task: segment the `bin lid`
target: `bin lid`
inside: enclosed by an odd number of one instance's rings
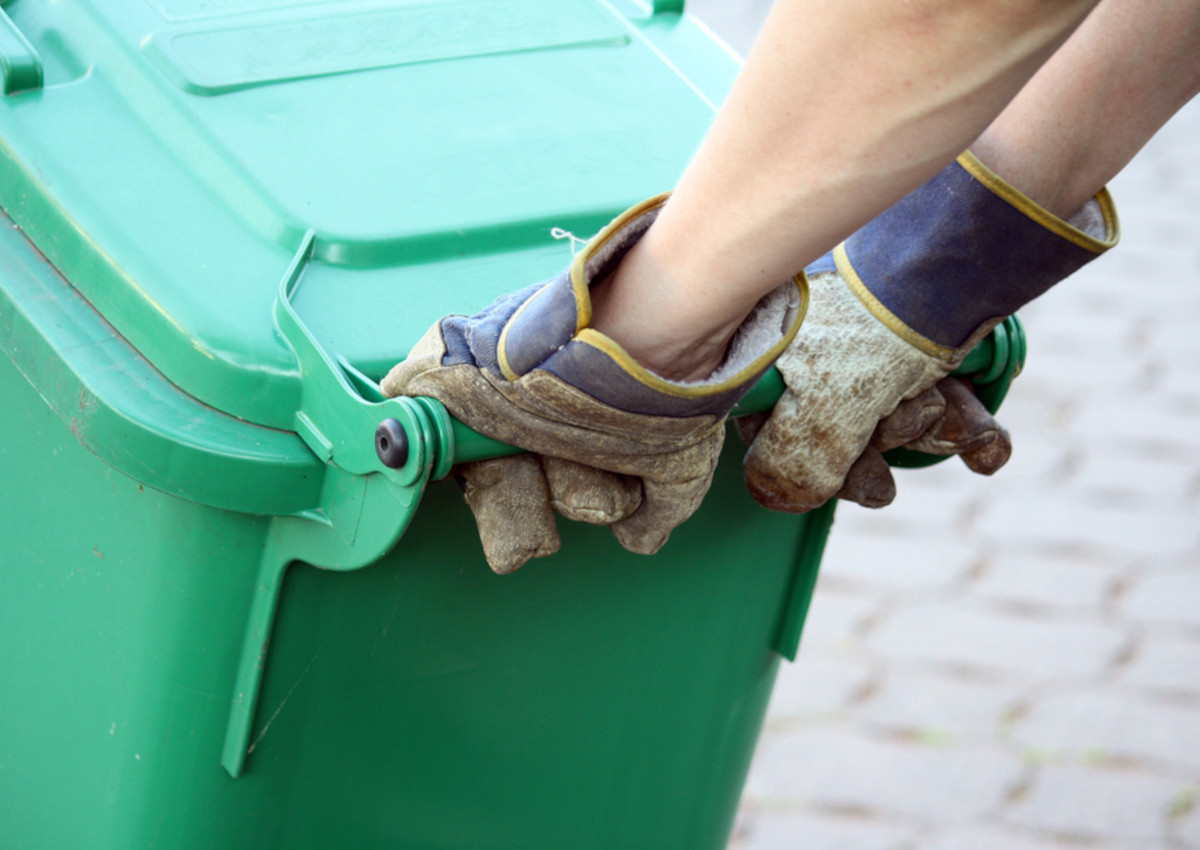
[[[370,375],[381,376],[440,315],[477,310],[499,294],[552,275],[570,260],[570,244],[550,236],[553,226],[588,236],[624,207],[673,185],[736,70],[736,60],[689,17],[645,12],[627,0],[452,0],[415,2],[287,0],[147,0],[141,3],[23,1],[6,7],[0,49],[23,44],[44,70],[39,85],[13,77],[0,101],[0,205],[67,280],[168,380],[217,410],[263,425],[291,428],[300,381],[292,353],[274,330],[272,308],[281,279],[310,229],[317,241],[294,306],[322,343]]]

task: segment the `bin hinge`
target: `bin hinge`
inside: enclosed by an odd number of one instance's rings
[[[378,386],[343,359],[327,355],[291,304],[314,250],[315,234],[309,230],[281,282],[274,307],[276,329],[294,352],[301,376],[301,399],[294,421],[295,431],[327,466],[319,505],[298,515],[273,517],[267,536],[237,674],[222,763],[233,776],[239,776],[252,745],[250,733],[281,587],[289,564],[296,560],[330,570],[354,570],[375,562],[390,550],[413,519],[428,481],[447,476],[455,456],[455,426],[442,404],[430,398],[384,398]]]
[[[443,404],[431,398],[384,398],[378,385],[342,358],[327,354],[297,314],[291,302],[314,252],[315,235],[308,231],[279,286],[273,314],[278,331],[294,352],[301,376],[301,400],[293,422],[297,433],[327,467],[319,505],[296,516],[273,516],[265,544],[237,674],[222,762],[232,776],[239,776],[253,747],[251,731],[279,597],[287,567],[295,560],[331,570],[354,570],[375,562],[391,549],[412,520],[428,482],[446,476],[454,464],[514,454],[520,450],[479,435],[450,417]],[[955,373],[970,377],[981,400],[994,413],[1024,360],[1026,341],[1015,315],[1000,325],[970,353]],[[815,513],[809,548],[801,556],[789,606],[775,643],[781,654],[793,659],[833,512],[833,505]],[[784,387],[781,377],[771,369],[732,412],[736,416],[771,409]],[[923,466],[945,458],[897,448],[886,455],[892,465]]]

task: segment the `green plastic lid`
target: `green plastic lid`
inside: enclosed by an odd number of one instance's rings
[[[587,237],[623,208],[673,185],[736,72],[737,61],[689,18],[601,0],[456,0],[452,2],[306,2],[302,0],[150,0],[140,3],[22,1],[8,7],[0,43],[28,48],[0,98],[0,206],[95,309],[167,379],[214,409],[263,425],[290,429],[300,387],[294,356],[276,332],[271,313],[279,284],[310,229],[316,244],[295,306],[323,345],[374,377],[398,360],[434,320],[450,312],[473,312],[501,293],[554,274],[570,260],[570,243],[551,237],[554,226]]]

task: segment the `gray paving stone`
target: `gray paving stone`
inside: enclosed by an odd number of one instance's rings
[[[1168,817],[1172,803],[1183,787],[1180,782],[1145,773],[1074,766],[1046,766],[1040,770],[1028,792],[1005,811],[1004,818],[1012,823],[1061,835],[1082,838],[1106,838],[1141,842],[1142,847],[1163,847],[1167,838]]]
[[[884,728],[908,733],[932,740],[985,739],[995,734],[1002,717],[1018,696],[1012,687],[950,675],[904,669],[892,669],[886,674],[875,693],[860,705],[852,709],[852,716]]]
[[[1063,850],[1064,845],[1059,842],[1020,834],[1012,828],[991,824],[980,824],[941,832],[935,836],[924,838],[919,845],[920,850]]]
[[[1135,338],[1136,326],[1126,314],[1086,314],[1073,309],[1054,309],[1039,312],[1031,330],[1037,334],[1033,344],[1031,365],[1035,365],[1043,354],[1064,355],[1070,357],[1099,357],[1107,360],[1116,355],[1128,356],[1136,350]],[[1088,289],[1088,281],[1081,281],[1083,274],[1064,285],[1075,290]]]
[[[975,498],[979,491],[980,477],[973,474],[956,458],[950,458],[930,467],[919,469],[893,469],[898,495],[891,505],[879,510],[866,509],[856,505],[844,505],[850,518],[870,536],[883,536],[893,540],[908,539],[924,544],[946,541],[932,536],[935,531],[943,531],[947,522],[953,522],[962,505]]]
[[[1008,463],[991,477],[971,473],[958,458],[950,458],[930,468],[895,470],[899,494],[895,504],[876,512],[860,511],[865,515],[863,532],[895,539],[907,539],[926,544],[943,539],[952,539],[979,554],[987,552],[965,527],[981,506],[995,500],[1018,498],[1056,484],[1074,464],[1078,448],[1069,438],[1058,402],[1032,397],[1022,390],[1014,390],[998,417],[1013,437],[1013,453]]]
[[[810,649],[823,647],[834,650],[841,650],[858,644],[857,629],[878,611],[883,602],[879,596],[871,594],[853,594],[831,591],[819,580],[804,625],[799,652],[804,653]]]
[[[1150,312],[1196,310],[1200,305],[1200,292],[1194,287],[1197,256],[1195,248],[1188,244],[1162,245],[1145,245],[1125,239],[1121,245],[1096,263],[1086,282],[1090,294],[1110,292],[1129,302],[1134,309]],[[1139,286],[1136,299],[1129,299],[1129,285],[1135,281],[1146,281],[1145,285]]]
[[[1006,403],[999,416],[1002,425],[1009,430],[1013,444],[1012,456],[1006,465],[990,477],[973,476],[977,502],[1014,497],[1052,485],[1061,480],[1078,453],[1078,446],[1067,438],[1065,427],[1061,423],[1045,420],[1056,415],[1043,403],[1031,398],[1027,402],[1043,408],[1038,418],[1021,416],[1023,406],[1026,402],[1026,387],[1021,387],[1016,396]]]
[[[1184,843],[1187,850],[1200,850],[1200,809],[1193,807],[1191,811],[1174,824],[1174,831],[1177,838]]]
[[[822,572],[825,579],[897,590],[922,590],[950,583],[964,575],[977,559],[977,555],[970,547],[952,540],[939,539],[927,540],[893,539],[881,536],[832,534],[822,561]]]
[[[953,516],[970,497],[968,492],[976,483],[969,480],[975,476],[965,475],[956,483],[955,496],[945,496],[921,487],[920,474],[931,470],[902,470],[896,479],[898,495],[892,504],[882,509],[868,509],[853,503],[843,502],[838,504],[834,535],[851,537],[882,538],[892,541],[914,541],[920,543],[945,542],[948,524],[953,520]],[[941,466],[959,463],[952,459]]]
[[[1122,241],[1128,243],[1134,243],[1149,249],[1163,248],[1169,250],[1173,250],[1189,243],[1194,237],[1194,214],[1189,216],[1187,212],[1176,209],[1166,209],[1131,198],[1129,206],[1129,215],[1124,215],[1122,223],[1123,236]],[[1118,206],[1123,202],[1118,199]]]
[[[1120,610],[1127,616],[1149,623],[1176,623],[1200,628],[1200,558],[1183,556],[1179,560],[1179,569],[1151,572],[1136,579],[1119,600]]]
[[[841,816],[769,811],[755,814],[729,846],[730,850],[900,850],[912,846],[913,829],[881,823],[874,819]]]
[[[1090,691],[1039,698],[1026,716],[1013,723],[1012,738],[1021,745],[1050,755],[1065,754],[1087,758],[1120,758],[1156,762],[1186,773],[1200,774],[1200,712],[1130,695],[1119,695],[1106,691]]]
[[[1196,333],[1194,317],[1188,313],[1183,315],[1164,315],[1158,318],[1152,333],[1148,336],[1148,347],[1171,358],[1178,358],[1181,364],[1195,365],[1195,355],[1200,354],[1200,334]]]
[[[1120,559],[1133,555],[1187,552],[1195,547],[1200,536],[1200,524],[1189,509],[1182,506],[1167,511],[1147,512],[1080,499],[1074,500],[1054,491],[1043,491],[1016,498],[992,501],[984,506],[976,520],[976,531],[993,547],[1023,552],[1065,549],[1090,552],[1105,552]]]
[[[1023,392],[1027,386],[1046,382],[1052,388],[1044,394],[1060,397],[1077,397],[1100,398],[1119,392],[1138,390],[1147,379],[1147,366],[1140,359],[1125,357],[1118,351],[1110,351],[1107,355],[1089,354],[1077,351],[1063,350],[1057,351],[1042,349],[1030,350],[1025,370],[1017,379]],[[1029,336],[1035,340],[1035,330],[1029,329]]]
[[[1195,177],[1189,175],[1194,168],[1178,173],[1173,177],[1178,181],[1173,185],[1165,185],[1164,174],[1156,175],[1155,179],[1147,181],[1145,185],[1137,187],[1137,193],[1126,193],[1124,205],[1126,210],[1121,213],[1123,221],[1133,222],[1138,220],[1143,213],[1150,212],[1186,220],[1189,214],[1194,218],[1194,212],[1200,200],[1200,185]],[[1178,247],[1178,242],[1175,246],[1163,245],[1164,248]],[[1160,192],[1154,193],[1155,187],[1160,188]],[[1149,189],[1151,197],[1145,197]],[[1158,194],[1158,201],[1152,196]]]
[[[1059,341],[1055,328],[1062,314],[1070,314],[1082,323],[1094,318],[1106,319],[1116,311],[1111,306],[1090,296],[1085,285],[1074,281],[1051,290],[1036,301],[1021,308],[1017,313],[1025,327],[1028,347],[1025,368],[1013,383],[1014,390],[1025,392],[1029,375],[1038,375],[1042,381],[1056,381],[1051,386],[1056,397],[1069,397],[1075,393],[1075,387],[1062,375],[1045,369],[1042,354],[1065,356],[1070,354]],[[1112,346],[1106,346],[1100,356],[1109,359],[1113,353]],[[1134,322],[1120,340],[1124,343],[1131,338]]]
[[[1078,559],[1065,557],[1000,555],[989,560],[985,571],[972,585],[972,592],[987,598],[1029,605],[1078,609],[1098,609],[1114,581],[1122,574],[1120,569],[1111,565],[1093,563]]]
[[[1151,396],[1135,406],[1126,405],[1122,399],[1097,400],[1079,413],[1072,423],[1072,433],[1098,448],[1145,449],[1167,453],[1183,464],[1200,463],[1200,434],[1194,417],[1177,409],[1167,401]]]
[[[885,657],[960,665],[971,669],[1007,671],[1028,680],[1093,677],[1110,665],[1125,643],[1123,632],[1111,626],[1092,622],[1003,614],[964,604],[956,606],[921,604],[904,608],[885,617],[865,640],[870,648]]]
[[[1080,491],[1080,498],[1094,500],[1098,497],[1112,499],[1138,510],[1153,511],[1157,508],[1174,512],[1182,502],[1186,502],[1194,490],[1196,477],[1200,472],[1200,451],[1191,464],[1184,458],[1166,456],[1134,457],[1110,454],[1088,453],[1081,458],[1081,462],[1064,480],[1063,496]]]
[[[1189,640],[1173,638],[1147,638],[1140,641],[1135,656],[1121,671],[1121,681],[1128,684],[1195,696],[1200,694],[1200,639]]]
[[[884,815],[908,815],[933,823],[949,823],[976,818],[998,806],[1023,773],[1017,758],[994,749],[969,746],[931,746],[909,741],[881,740],[850,732],[843,726],[828,726],[769,735],[757,758],[747,789],[752,799],[766,803],[777,801],[851,809]]]
[[[1200,765],[1193,748],[1200,701],[1200,309],[1200,100],[1175,118],[1111,186],[1122,217],[1123,245],[1021,312],[1030,336],[1029,361],[1000,414],[1013,433],[1016,451],[1008,467],[989,480],[965,474],[955,460],[927,470],[897,472],[901,498],[879,513],[842,505],[829,554],[852,553],[851,559],[829,562],[801,653],[813,653],[781,687],[752,775],[745,835],[781,848],[837,847],[937,850],[1200,850]],[[727,17],[747,46],[770,0],[692,0],[688,8]],[[959,573],[923,555],[956,550],[977,553],[979,559]],[[869,566],[883,550],[899,568],[881,575]],[[1004,710],[1018,698],[1028,712],[1012,721]],[[1063,754],[1040,764],[1023,760],[1044,750]],[[1008,802],[1006,795],[1030,778],[1027,791]],[[910,820],[922,826],[917,837],[902,835]]]
[[[1194,141],[1186,140],[1187,131],[1179,132],[1189,123],[1188,114],[1194,107],[1188,106],[1176,115],[1150,142],[1142,154],[1138,156],[1112,181],[1111,185],[1121,190],[1123,202],[1131,199],[1143,203],[1152,201],[1155,194],[1163,193],[1172,194],[1172,190],[1180,184],[1180,172],[1189,170],[1190,163],[1180,158]]]
[[[1156,390],[1163,395],[1170,398],[1180,405],[1186,405],[1194,409],[1200,405],[1200,368],[1195,367],[1193,363],[1176,356],[1165,360],[1161,363],[1157,376]],[[1200,354],[1190,354],[1189,356],[1200,359]]]
[[[1016,446],[1029,442],[1058,443],[1066,432],[1067,417],[1062,400],[1058,398],[1041,398],[1027,391],[1027,387],[1019,377],[1012,387],[999,416],[1017,439]],[[921,475],[922,481],[928,476]]]
[[[829,715],[842,711],[850,700],[865,687],[871,676],[870,666],[864,659],[809,646],[798,654],[795,662],[781,665],[772,696],[769,711],[772,722],[788,724],[805,719]]]

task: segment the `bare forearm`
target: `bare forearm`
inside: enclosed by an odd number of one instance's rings
[[[1069,217],[1118,173],[1165,122],[1200,89],[1200,2],[1171,0],[1104,0],[972,146],[973,152],[993,170],[1034,201],[1060,217]]]
[[[931,175],[971,142],[1094,5],[1092,0],[1055,0],[1051,2],[937,2],[883,3],[870,0],[779,0],[730,96],[659,220],[606,286],[596,292],[595,325],[629,347],[646,365],[668,373],[679,363],[678,377],[694,377],[717,360],[729,335],[760,297]]]

